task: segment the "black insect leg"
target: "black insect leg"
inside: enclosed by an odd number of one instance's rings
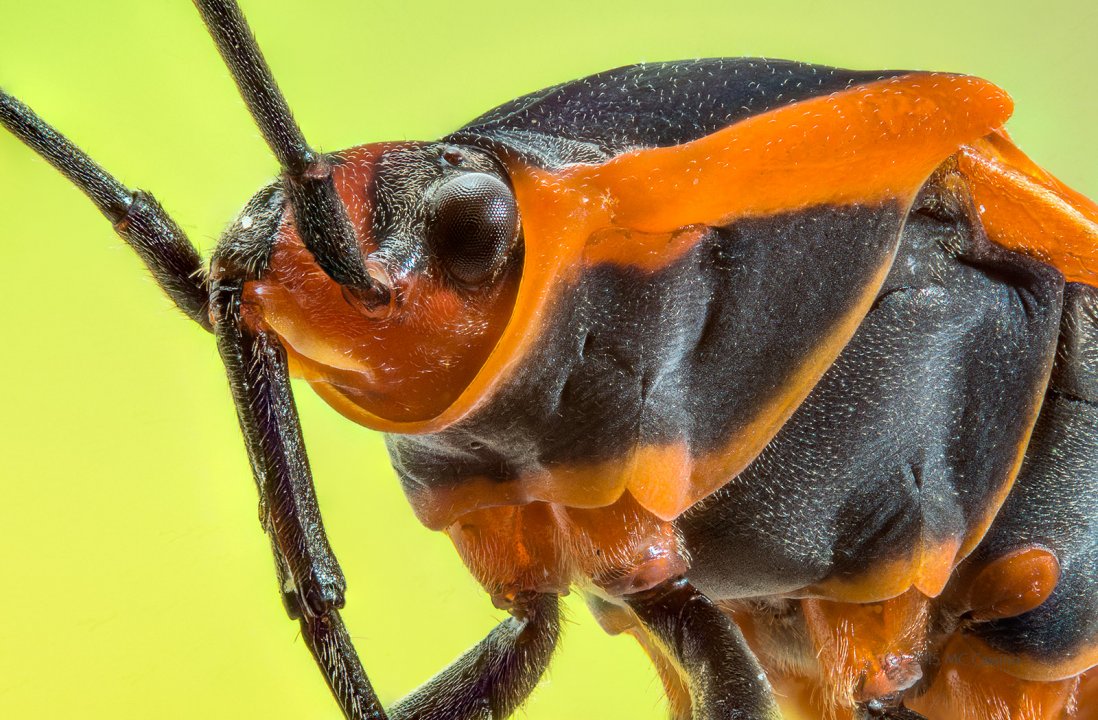
[[[560,630],[559,599],[554,595],[534,595],[518,600],[512,612],[514,616],[498,625],[488,636],[427,683],[393,706],[389,713],[392,720],[487,720],[507,717],[524,702],[546,669],[556,645]]]
[[[27,106],[12,96],[0,91],[0,123],[62,173],[95,204],[102,214],[110,220],[118,234],[137,252],[164,291],[185,314],[209,330],[207,281],[200,256],[183,232],[150,194],[140,190],[131,190],[119,182],[65,137],[41,119]]]
[[[238,415],[261,498],[261,515],[272,540],[284,602],[290,615],[300,621],[306,642],[348,719],[386,718],[337,611],[344,604],[345,580],[325,536],[289,382],[285,351],[275,337],[248,329],[242,310],[242,281],[218,278],[211,295],[216,335],[238,411]],[[518,602],[512,618],[500,624],[486,638],[431,681],[396,705],[390,717],[405,720],[458,720],[505,717],[527,697],[546,668],[559,633],[558,598],[539,594]]]
[[[559,597],[552,595],[533,595],[516,601],[512,617],[498,625],[485,638],[426,683],[392,706],[387,712],[389,720],[491,720],[509,717],[530,695],[547,668],[560,635]],[[372,705],[373,715],[363,711],[361,698],[373,696],[352,643],[337,613],[332,611],[327,622],[319,623],[299,615],[303,637],[348,717],[378,717],[376,704]],[[288,573],[280,553],[275,546],[280,583],[287,588]],[[292,597],[285,595],[288,610],[293,614]]]
[[[215,334],[238,412],[238,417],[261,498],[261,520],[272,539],[284,601],[291,616],[300,619],[304,636],[347,718],[385,718],[384,712],[371,687],[336,610],[344,604],[345,579],[327,542],[314,492],[310,470],[291,393],[285,353],[277,340],[263,333],[252,333],[245,325],[241,311],[242,281],[216,281],[211,296]]]
[[[729,618],[685,579],[679,578],[625,599],[645,628],[681,669],[690,692],[694,720],[715,720],[780,718],[780,713],[765,674],[748,647],[741,632]]]
[[[308,145],[270,71],[240,9],[233,0],[194,0],[261,133],[282,167],[287,193],[294,211],[296,228],[320,267],[335,281],[352,291],[367,305],[383,305],[389,303],[389,288],[368,275],[354,230],[335,188],[328,158]]]
[[[551,595],[533,596],[512,618],[499,624],[485,638],[436,676],[393,706],[388,712],[389,720],[497,720],[508,717],[527,699],[548,666],[559,635],[559,598]],[[333,610],[323,622],[307,618],[301,620],[304,638],[348,718],[384,718],[360,665],[354,648],[337,612]]]

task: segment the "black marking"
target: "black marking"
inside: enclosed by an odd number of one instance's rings
[[[684,441],[698,453],[726,445],[775,395],[785,393],[787,380],[882,269],[888,266],[898,241],[900,214],[898,207],[822,206],[805,211],[743,221],[713,231],[672,265],[655,272],[604,264],[586,271],[575,286],[561,289],[537,344],[507,383],[475,414],[436,434],[389,437],[393,464],[409,489],[459,483],[473,475],[506,481],[522,474],[537,473],[561,463],[581,463],[618,458],[639,444]],[[469,452],[471,439],[484,443],[482,452]],[[719,265],[710,261],[717,253],[734,260]]]
[[[1014,550],[1036,544],[1053,550],[1060,562],[1061,578],[1050,596],[1037,608],[1018,616],[978,624],[969,630],[1000,652],[1051,664],[1066,662],[1080,652],[1098,647],[1098,288],[1074,283],[1067,285],[1056,365],[1044,404],[1015,486],[980,547],[973,554],[968,562],[980,567]]]
[[[482,146],[505,154],[514,154],[548,168],[579,162],[598,163],[629,149],[676,145],[703,137],[738,121],[788,104],[907,73],[899,71],[854,71],[788,61],[745,58],[723,58],[629,65],[528,94],[498,107],[477,118],[447,139]]]
[[[1050,371],[1061,302],[1062,279],[1053,268],[997,248],[963,217],[950,222],[915,212],[906,225],[901,250],[877,302],[847,347],[801,407],[751,466],[716,494],[687,513],[678,523],[694,562],[690,577],[710,597],[727,598],[789,593],[827,579],[855,579],[871,573],[880,562],[908,557],[913,548],[959,537],[986,516],[1010,472]],[[968,243],[959,257],[946,250],[960,227]],[[1020,297],[1025,292],[1038,299],[1027,312]]]

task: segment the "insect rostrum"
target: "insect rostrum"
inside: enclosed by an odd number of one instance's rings
[[[506,715],[527,696],[549,661],[559,630],[557,596],[578,586],[605,624],[638,637],[662,673],[674,714],[686,717],[774,716],[779,704],[897,717],[954,717],[968,710],[976,688],[1008,707],[1039,706],[1040,717],[1057,718],[1092,686],[1098,634],[1095,585],[1095,386],[1094,207],[1028,161],[1001,131],[1011,105],[1001,90],[976,78],[925,73],[855,72],[779,61],[711,60],[626,67],[519,98],[433,143],[377,143],[323,156],[306,144],[231,2],[197,3],[284,173],[252,200],[215,250],[208,270],[151,196],[130,193],[8,95],[0,106],[3,123],[88,193],[184,312],[213,331],[229,376],[288,608],[348,717],[477,717]],[[303,376],[325,400],[359,423],[385,432],[405,494],[425,526],[448,533],[475,577],[513,617],[425,688],[387,710],[378,703],[338,616],[346,585],[323,532],[288,379]],[[1074,520],[1051,521],[1031,508],[1055,498]]]

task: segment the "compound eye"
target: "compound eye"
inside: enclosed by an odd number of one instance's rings
[[[459,173],[432,191],[428,199],[427,238],[431,251],[448,274],[459,283],[471,286],[478,285],[493,277],[502,264],[518,232],[518,211],[514,195],[508,185],[498,178],[487,173]]]

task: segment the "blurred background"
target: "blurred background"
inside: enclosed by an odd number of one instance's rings
[[[0,716],[46,718],[334,718],[339,714],[293,624],[282,614],[267,542],[256,520],[256,494],[212,339],[173,310],[105,220],[59,175],[8,135],[0,135]],[[622,64],[705,56],[762,55],[852,67],[942,69],[982,75],[1010,91],[1018,106],[1009,130],[1029,154],[1079,191],[1098,196],[1098,7],[1090,0],[1067,2],[701,2],[561,0],[555,3],[244,0],[243,7],[306,135],[314,145],[330,150],[371,141],[436,138],[498,103],[538,88]],[[210,251],[223,226],[276,169],[190,3],[180,0],[44,0],[28,3],[0,1],[0,84],[32,106],[125,182],[152,191],[204,252]],[[347,422],[301,386],[298,399],[328,530],[351,586],[345,616],[374,684],[387,703],[413,688],[478,639],[501,618],[463,568],[446,538],[421,528],[404,502],[377,435]],[[551,671],[523,713],[530,718],[664,718],[660,683],[632,639],[603,636],[577,597],[571,597],[565,638]]]

